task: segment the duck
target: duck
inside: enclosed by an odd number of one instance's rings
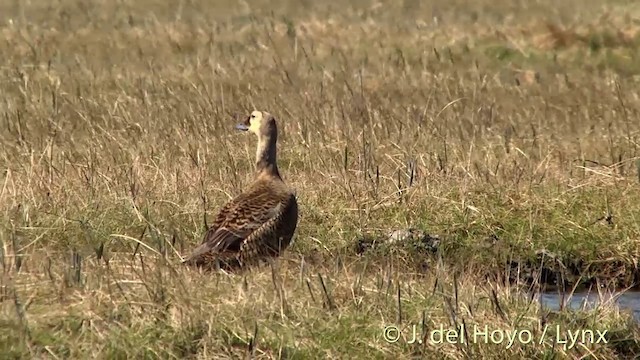
[[[241,193],[222,206],[204,235],[202,241],[182,263],[189,266],[209,270],[222,269],[228,271],[248,268],[264,261],[271,261],[280,256],[290,245],[298,224],[298,204],[295,190],[286,184],[281,175],[277,163],[277,144],[278,132],[277,121],[273,115],[265,111],[254,110],[234,127],[238,130],[251,133],[257,136],[257,144],[254,179]]]

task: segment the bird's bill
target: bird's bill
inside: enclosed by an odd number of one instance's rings
[[[250,122],[250,116],[247,116],[244,120],[243,122],[239,123],[235,126],[236,129],[242,131],[247,131],[249,130]]]

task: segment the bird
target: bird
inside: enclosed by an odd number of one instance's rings
[[[256,168],[253,182],[241,193],[222,206],[204,235],[202,241],[183,262],[186,265],[206,270],[220,270],[231,271],[248,268],[257,264],[262,260],[271,261],[280,256],[290,245],[298,224],[298,204],[295,190],[285,183],[277,167],[276,148],[278,133],[277,122],[273,115],[265,111],[254,110],[234,127],[238,130],[255,134],[258,138],[255,163]]]

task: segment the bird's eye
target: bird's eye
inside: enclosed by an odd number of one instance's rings
[[[256,116],[257,115],[253,114],[252,113],[251,118],[255,118]]]

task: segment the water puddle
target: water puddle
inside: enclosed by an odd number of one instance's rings
[[[601,303],[607,306],[613,302],[617,305],[620,310],[630,310],[637,321],[640,321],[640,291],[631,291],[615,293],[609,293],[599,294],[596,292],[575,292],[570,297],[566,294],[564,300],[559,292],[548,292],[540,294],[539,298],[542,305],[552,310],[559,310],[562,300],[567,308],[579,310],[584,308],[591,309]]]

